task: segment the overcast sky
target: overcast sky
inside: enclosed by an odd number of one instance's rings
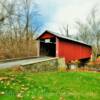
[[[42,31],[46,30],[47,29],[52,31],[59,32],[59,27],[63,25],[68,24],[70,29],[70,33],[73,34],[76,32],[75,27],[75,21],[79,20],[84,21],[86,17],[89,13],[93,7],[93,6],[98,5],[100,4],[100,0],[36,0],[39,5],[41,13],[43,16],[45,21],[45,25],[46,25]]]

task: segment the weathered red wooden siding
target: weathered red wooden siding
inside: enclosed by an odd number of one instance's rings
[[[92,53],[91,47],[86,46],[86,45],[74,42],[67,40],[66,41],[59,39],[58,42],[58,56],[60,57],[64,57],[66,61],[79,60],[79,59],[90,58],[91,56],[91,51]]]
[[[44,33],[40,38],[41,39],[47,39],[55,37],[55,36],[49,33],[48,35],[48,33]]]
[[[55,36],[56,40],[56,51],[53,52],[56,52],[56,56],[59,57],[64,57],[67,63],[68,60],[69,61],[83,59],[87,58],[91,58],[92,51],[91,47],[81,43],[76,42],[69,40],[65,40],[57,37],[52,34],[48,33],[44,33],[40,38],[41,39],[45,39],[54,38]]]

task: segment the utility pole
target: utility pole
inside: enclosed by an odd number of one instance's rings
[[[66,34],[68,38],[69,36],[69,27],[67,23],[67,27]]]

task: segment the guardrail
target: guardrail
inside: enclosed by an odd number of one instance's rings
[[[31,57],[26,57],[18,58],[14,58],[10,59],[0,60],[0,62],[7,62],[13,61],[17,60],[15,61],[20,60],[22,60],[35,58],[40,58],[37,56],[29,56]]]
[[[38,60],[33,62],[27,62],[20,65],[24,65],[22,66],[26,65],[29,65],[39,63],[49,61],[54,60],[59,58],[57,57],[53,57],[55,58],[48,58],[40,60],[36,59]],[[43,58],[41,57],[40,57],[38,58]],[[45,57],[44,56],[44,58],[45,58]]]

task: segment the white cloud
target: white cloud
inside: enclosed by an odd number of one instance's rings
[[[45,29],[49,29],[55,31],[59,31],[59,26],[66,24],[69,24],[71,31],[71,33],[74,33],[76,31],[74,27],[75,23],[75,20],[76,22],[79,18],[82,21],[84,21],[86,17],[89,13],[94,5],[99,4],[100,2],[100,0],[38,0],[41,5],[41,8],[46,17],[50,18],[50,22],[47,23],[47,27],[45,27]]]

